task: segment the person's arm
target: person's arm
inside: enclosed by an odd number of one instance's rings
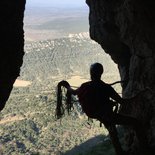
[[[77,91],[78,89],[75,90],[71,88],[71,87],[67,81],[62,81],[59,83],[62,87],[63,85],[69,92],[70,93],[74,95],[78,94],[77,93]]]
[[[77,95],[77,89],[75,90],[73,89],[69,86],[66,87],[69,92],[74,95]]]
[[[109,88],[110,97],[117,102],[121,104],[127,103],[130,99],[125,99],[120,96],[110,85]]]

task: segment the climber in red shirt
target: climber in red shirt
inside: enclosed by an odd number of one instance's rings
[[[146,146],[146,140],[144,132],[142,128],[142,124],[137,119],[130,116],[127,116],[123,115],[113,112],[113,106],[115,106],[115,102],[113,102],[113,100],[120,104],[129,103],[130,103],[132,99],[127,99],[121,98],[118,94],[111,86],[111,85],[107,84],[101,80],[101,76],[103,72],[103,66],[99,63],[95,63],[91,65],[90,70],[91,81],[84,83],[77,89],[76,90],[72,89],[67,81],[62,81],[58,84],[62,85],[67,88],[67,89],[71,94],[76,95],[78,96],[80,104],[81,104],[83,110],[86,114],[88,117],[96,119],[103,123],[108,130],[110,134],[111,139],[115,148],[116,154],[121,155],[123,154],[123,152],[117,136],[117,133],[115,125],[117,124],[120,125],[128,125],[133,126],[133,127],[136,132],[137,137],[142,145]]]
[[[125,99],[121,98],[115,90],[108,84],[107,84],[101,80],[101,76],[103,72],[103,66],[99,63],[95,63],[91,65],[90,70],[91,81],[86,82],[82,84],[79,88],[75,90],[71,88],[67,81],[61,81],[61,84],[66,87],[69,92],[74,95],[77,95],[80,103],[84,112],[91,118],[95,118],[101,120],[106,123],[114,122],[114,124],[121,123],[125,123],[126,121],[127,120],[123,121],[125,117],[123,115],[123,120],[121,120],[121,115],[119,114],[115,114],[113,111],[114,102],[112,102],[111,98],[121,104],[129,102],[129,99]],[[132,119],[131,117],[128,118]]]

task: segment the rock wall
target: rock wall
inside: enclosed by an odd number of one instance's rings
[[[14,81],[19,75],[20,69],[21,64],[22,66],[22,60],[24,53],[23,46],[24,48],[24,37],[23,24],[23,20],[25,5],[25,0],[1,0],[0,3],[0,54],[0,110],[2,110],[3,109],[12,89]]]
[[[155,99],[154,95],[155,85],[155,24],[155,5],[154,0],[86,0],[87,3],[90,9],[89,19],[90,23],[90,34],[91,38],[98,42],[111,57],[118,66],[122,80],[127,81],[122,85],[123,89],[123,97],[131,97],[147,87],[151,90],[149,90],[141,93],[132,105],[127,105],[122,107],[122,113],[124,112],[136,117],[142,121],[145,126],[150,146],[155,147]],[[1,0],[0,3],[0,41],[0,110],[2,110],[10,94],[15,79],[19,76],[20,68],[22,64],[22,60],[24,53],[23,46],[24,48],[24,41],[23,20],[25,5],[25,0]],[[130,137],[132,143],[136,145],[135,137]],[[138,154],[133,147],[133,154]]]
[[[135,95],[142,90],[146,89],[147,87],[151,90],[141,92],[135,101],[132,105],[127,105],[122,107],[122,112],[136,117],[141,120],[146,128],[149,144],[151,147],[155,146],[155,99],[154,95],[155,85],[155,24],[155,5],[154,0],[90,0],[85,0],[90,9],[89,18],[90,30],[90,34],[91,38],[100,44],[103,48],[111,57],[118,66],[122,80],[127,81],[122,85],[123,89],[123,97],[131,97]]]

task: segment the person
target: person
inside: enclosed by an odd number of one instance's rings
[[[67,88],[67,89],[71,94],[76,95],[78,96],[80,104],[81,104],[83,110],[86,114],[87,116],[91,118],[96,119],[103,123],[106,128],[108,129],[110,137],[114,146],[116,154],[119,155],[125,154],[122,148],[118,138],[117,135],[116,125],[129,125],[133,127],[139,140],[139,142],[142,146],[142,147],[147,145],[145,133],[144,133],[142,125],[139,120],[130,116],[128,116],[122,115],[113,111],[113,107],[115,104],[114,100],[120,104],[124,104],[129,103],[133,100],[131,99],[125,99],[121,97],[120,96],[110,85],[101,80],[101,76],[102,76],[104,70],[102,64],[98,63],[95,63],[90,66],[90,76],[91,80],[82,84],[79,88],[73,90],[67,81],[61,81],[61,85],[62,85]]]

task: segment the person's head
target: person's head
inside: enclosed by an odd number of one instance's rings
[[[90,72],[91,80],[100,80],[102,74],[104,70],[102,64],[98,63],[93,63],[90,67]]]

